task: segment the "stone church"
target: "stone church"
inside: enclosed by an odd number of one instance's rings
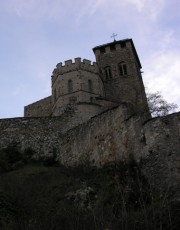
[[[123,103],[129,104],[130,107],[136,112],[146,117],[149,116],[149,111],[141,74],[141,64],[134,46],[132,39],[125,39],[94,47],[93,51],[95,55],[96,62],[91,63],[91,61],[85,59],[81,62],[81,58],[75,58],[74,63],[72,60],[68,60],[63,64],[59,62],[53,72],[51,79],[52,95],[46,98],[26,106],[24,113],[25,117],[33,117],[60,116],[68,112],[73,114],[71,119],[75,119],[80,123],[90,119],[90,118],[116,106]]]

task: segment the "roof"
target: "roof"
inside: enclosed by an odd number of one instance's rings
[[[97,46],[93,48],[93,52],[96,52],[94,51],[101,48],[105,48],[105,47],[117,44],[123,43],[126,42],[124,43],[129,42],[130,42],[132,46],[132,49],[136,58],[140,68],[142,68],[139,58],[137,53],[132,39],[124,39],[122,40],[117,40],[119,41],[114,40],[113,42],[104,44],[99,46]]]

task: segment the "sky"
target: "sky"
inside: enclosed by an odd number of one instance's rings
[[[171,103],[177,103],[180,109],[180,27],[180,0],[0,0],[0,118],[23,117],[24,106],[51,95],[51,75],[57,63],[78,57],[95,61],[95,57],[92,50],[93,47],[114,41],[111,37],[113,33],[117,34],[116,40],[120,40],[128,38],[132,38],[142,65],[143,79],[146,91],[153,92],[160,91],[165,100]]]

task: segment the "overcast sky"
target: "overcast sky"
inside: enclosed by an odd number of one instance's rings
[[[23,107],[26,105],[48,96],[51,94],[51,74],[57,63],[77,57],[79,57],[95,61],[95,59],[92,48],[98,45],[114,41],[111,37],[113,32],[118,34],[116,40],[128,38],[132,38],[141,62],[142,66],[144,84],[150,92],[160,91],[165,99],[169,102],[174,102],[180,106],[180,89],[179,89],[180,77],[180,0],[0,0],[0,110],[0,118],[23,116]]]

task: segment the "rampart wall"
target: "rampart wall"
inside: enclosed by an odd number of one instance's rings
[[[30,148],[34,151],[36,159],[41,155],[51,155],[54,148],[59,149],[59,143],[64,133],[81,123],[83,121],[76,119],[72,119],[74,111],[65,111],[62,116],[54,117],[38,117],[3,119],[0,120],[0,149],[10,146],[18,145],[17,146],[22,152],[26,149]]]
[[[0,121],[0,147],[6,147],[13,142],[17,142],[23,148],[31,147],[36,153],[50,154],[52,148],[55,148],[60,162],[66,165],[80,164],[81,159],[87,160],[93,164],[98,165],[102,165],[112,161],[127,159],[130,155],[134,155],[135,159],[146,158],[156,155],[162,155],[163,157],[178,156],[180,147],[180,132],[179,128],[180,122],[180,113],[176,113],[165,117],[150,119],[144,126],[142,123],[142,118],[134,114],[132,110],[128,109],[124,103],[123,105],[116,107],[90,119],[82,124],[80,124],[80,120],[75,120],[71,119],[72,114],[68,111],[63,116],[55,117],[27,118],[1,119]]]
[[[99,74],[99,70],[98,69],[97,64],[98,63],[94,62],[92,64],[90,60],[83,59],[83,61],[81,61],[81,58],[75,58],[74,61],[75,59],[74,63],[72,60],[69,60],[65,61],[64,66],[62,62],[58,63],[55,68],[52,75],[52,86],[56,80],[56,78],[59,76],[57,75],[62,75],[62,74],[78,70],[83,70],[88,71],[92,73]]]
[[[152,119],[143,126],[144,132],[144,141],[145,145],[143,149],[142,148],[143,154],[143,159],[144,171],[151,181],[151,185],[155,184],[163,192],[161,193],[168,194],[170,190],[173,197],[178,197],[180,200],[180,192],[179,194],[180,188],[180,111],[179,113],[175,113],[164,117],[160,117]],[[164,191],[164,188],[169,189],[169,190]]]
[[[52,111],[52,97],[50,96],[48,97],[47,97],[43,99],[33,103],[24,107],[24,116],[27,117],[46,117],[51,115]]]
[[[143,124],[140,116],[136,115],[124,104],[92,118],[83,124],[78,125],[79,121],[72,120],[70,116],[33,118],[24,118],[6,119],[0,120],[0,147],[3,148],[15,143],[22,151],[27,148],[33,149],[35,158],[51,156],[55,152],[57,156],[57,161],[65,165],[91,164],[98,166],[117,161],[122,160],[126,161],[132,154],[136,160],[142,160],[145,174],[151,179],[153,183],[159,186],[168,185],[173,187],[175,194],[180,188],[180,113],[176,113],[165,117],[155,118]]]
[[[132,111],[128,110],[124,104],[120,106],[115,108],[93,118],[87,122],[73,129],[68,132],[63,136],[61,145],[60,147],[61,151],[58,157],[59,161],[66,165],[74,165],[90,163],[91,164],[100,166],[108,163],[120,160],[127,160],[132,153],[136,157],[134,158],[139,158],[140,149],[141,147],[141,142],[139,141],[141,134],[139,131],[141,128],[141,121],[140,117],[133,116]]]

